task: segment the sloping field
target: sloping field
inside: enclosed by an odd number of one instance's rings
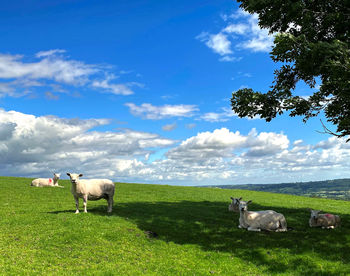
[[[117,183],[114,209],[111,215],[106,214],[107,203],[103,200],[88,203],[88,213],[74,214],[75,205],[68,181],[59,181],[66,188],[38,188],[30,187],[31,179],[7,177],[0,177],[0,275],[172,275],[345,275],[350,273],[350,202],[241,190],[226,190],[218,189]],[[228,212],[229,196],[253,199],[252,210],[273,209],[284,214],[290,227],[295,229],[286,233],[250,232],[237,228],[239,215]],[[341,228],[333,230],[311,229],[308,225],[309,213],[306,208],[320,209],[340,215],[343,221]]]

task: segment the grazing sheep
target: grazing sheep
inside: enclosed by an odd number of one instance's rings
[[[239,213],[239,203],[241,199],[242,201],[242,197],[238,198],[236,198],[230,197],[232,201],[233,202],[229,205],[228,210],[232,212],[236,212]]]
[[[60,174],[56,173],[54,173],[54,177],[52,178],[38,178],[33,180],[31,184],[31,186],[38,187],[51,186],[55,187],[59,187],[63,188],[63,186],[58,185],[58,181],[60,177]]]
[[[240,201],[239,206],[240,215],[239,222],[239,228],[245,228],[249,231],[258,231],[265,230],[269,231],[282,232],[287,231],[287,223],[285,218],[283,215],[272,210],[258,211],[248,211],[248,205],[252,202],[251,200],[247,202],[243,201]]]
[[[333,229],[338,226],[340,225],[340,217],[337,215],[330,214],[328,213],[324,214],[320,214],[321,211],[317,210],[310,210],[311,212],[311,216],[309,220],[309,223],[310,227],[320,227],[328,229]]]
[[[113,202],[113,198],[115,190],[115,184],[111,180],[107,179],[90,179],[86,180],[86,179],[81,180],[78,178],[83,176],[83,174],[67,173],[70,178],[72,185],[71,191],[74,197],[76,204],[76,214],[79,213],[79,198],[83,199],[84,208],[84,212],[87,213],[87,200],[98,200],[103,198],[108,201],[108,213],[112,212]]]

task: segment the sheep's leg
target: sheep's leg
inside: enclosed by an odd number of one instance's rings
[[[108,208],[107,212],[110,213],[112,212],[113,202],[113,196],[109,195],[108,196]]]
[[[84,212],[87,213],[87,196],[83,196],[83,202],[84,208]]]
[[[79,212],[79,198],[78,197],[74,197],[76,205],[76,209],[75,214],[78,214]]]
[[[261,229],[257,228],[248,227],[247,230],[250,231],[261,231]]]
[[[285,232],[288,230],[284,228],[279,228],[274,231],[276,232]]]

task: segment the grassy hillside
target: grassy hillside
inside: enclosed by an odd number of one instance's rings
[[[350,200],[350,179],[337,179],[335,180],[320,181],[304,182],[291,183],[271,184],[258,184],[236,185],[226,185],[212,186],[227,189],[242,189],[247,190],[260,191],[298,195],[314,197],[331,198],[333,199]]]
[[[88,213],[74,214],[74,202],[68,181],[59,181],[66,188],[35,188],[29,186],[30,179],[20,178],[0,177],[0,275],[138,275],[334,275],[345,275],[350,273],[350,202],[239,190],[229,190],[191,187],[182,187],[117,183],[117,190],[114,209],[111,215],[106,214],[107,201],[88,202]],[[241,196],[245,199],[253,199],[252,209],[272,209],[284,213],[289,225],[295,229],[287,233],[249,232],[238,228],[238,214],[228,213],[229,196]],[[309,207],[339,214],[343,220],[342,228],[332,230],[312,229],[308,227]],[[152,233],[157,233],[158,237],[153,237]]]

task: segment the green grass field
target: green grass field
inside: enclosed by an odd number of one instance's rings
[[[74,214],[75,206],[68,181],[59,181],[66,188],[38,188],[30,187],[31,179],[0,176],[0,275],[199,275],[350,275],[350,202],[241,190],[229,190],[205,188],[117,183],[114,209],[112,215],[106,215],[107,201],[88,201],[88,213]],[[290,227],[295,229],[286,233],[250,232],[237,228],[239,215],[228,212],[229,196],[253,199],[251,210],[273,209],[284,214]],[[309,213],[306,208],[320,209],[340,215],[342,219],[342,227],[334,230],[311,229],[308,225]],[[146,232],[158,233],[156,238]]]

